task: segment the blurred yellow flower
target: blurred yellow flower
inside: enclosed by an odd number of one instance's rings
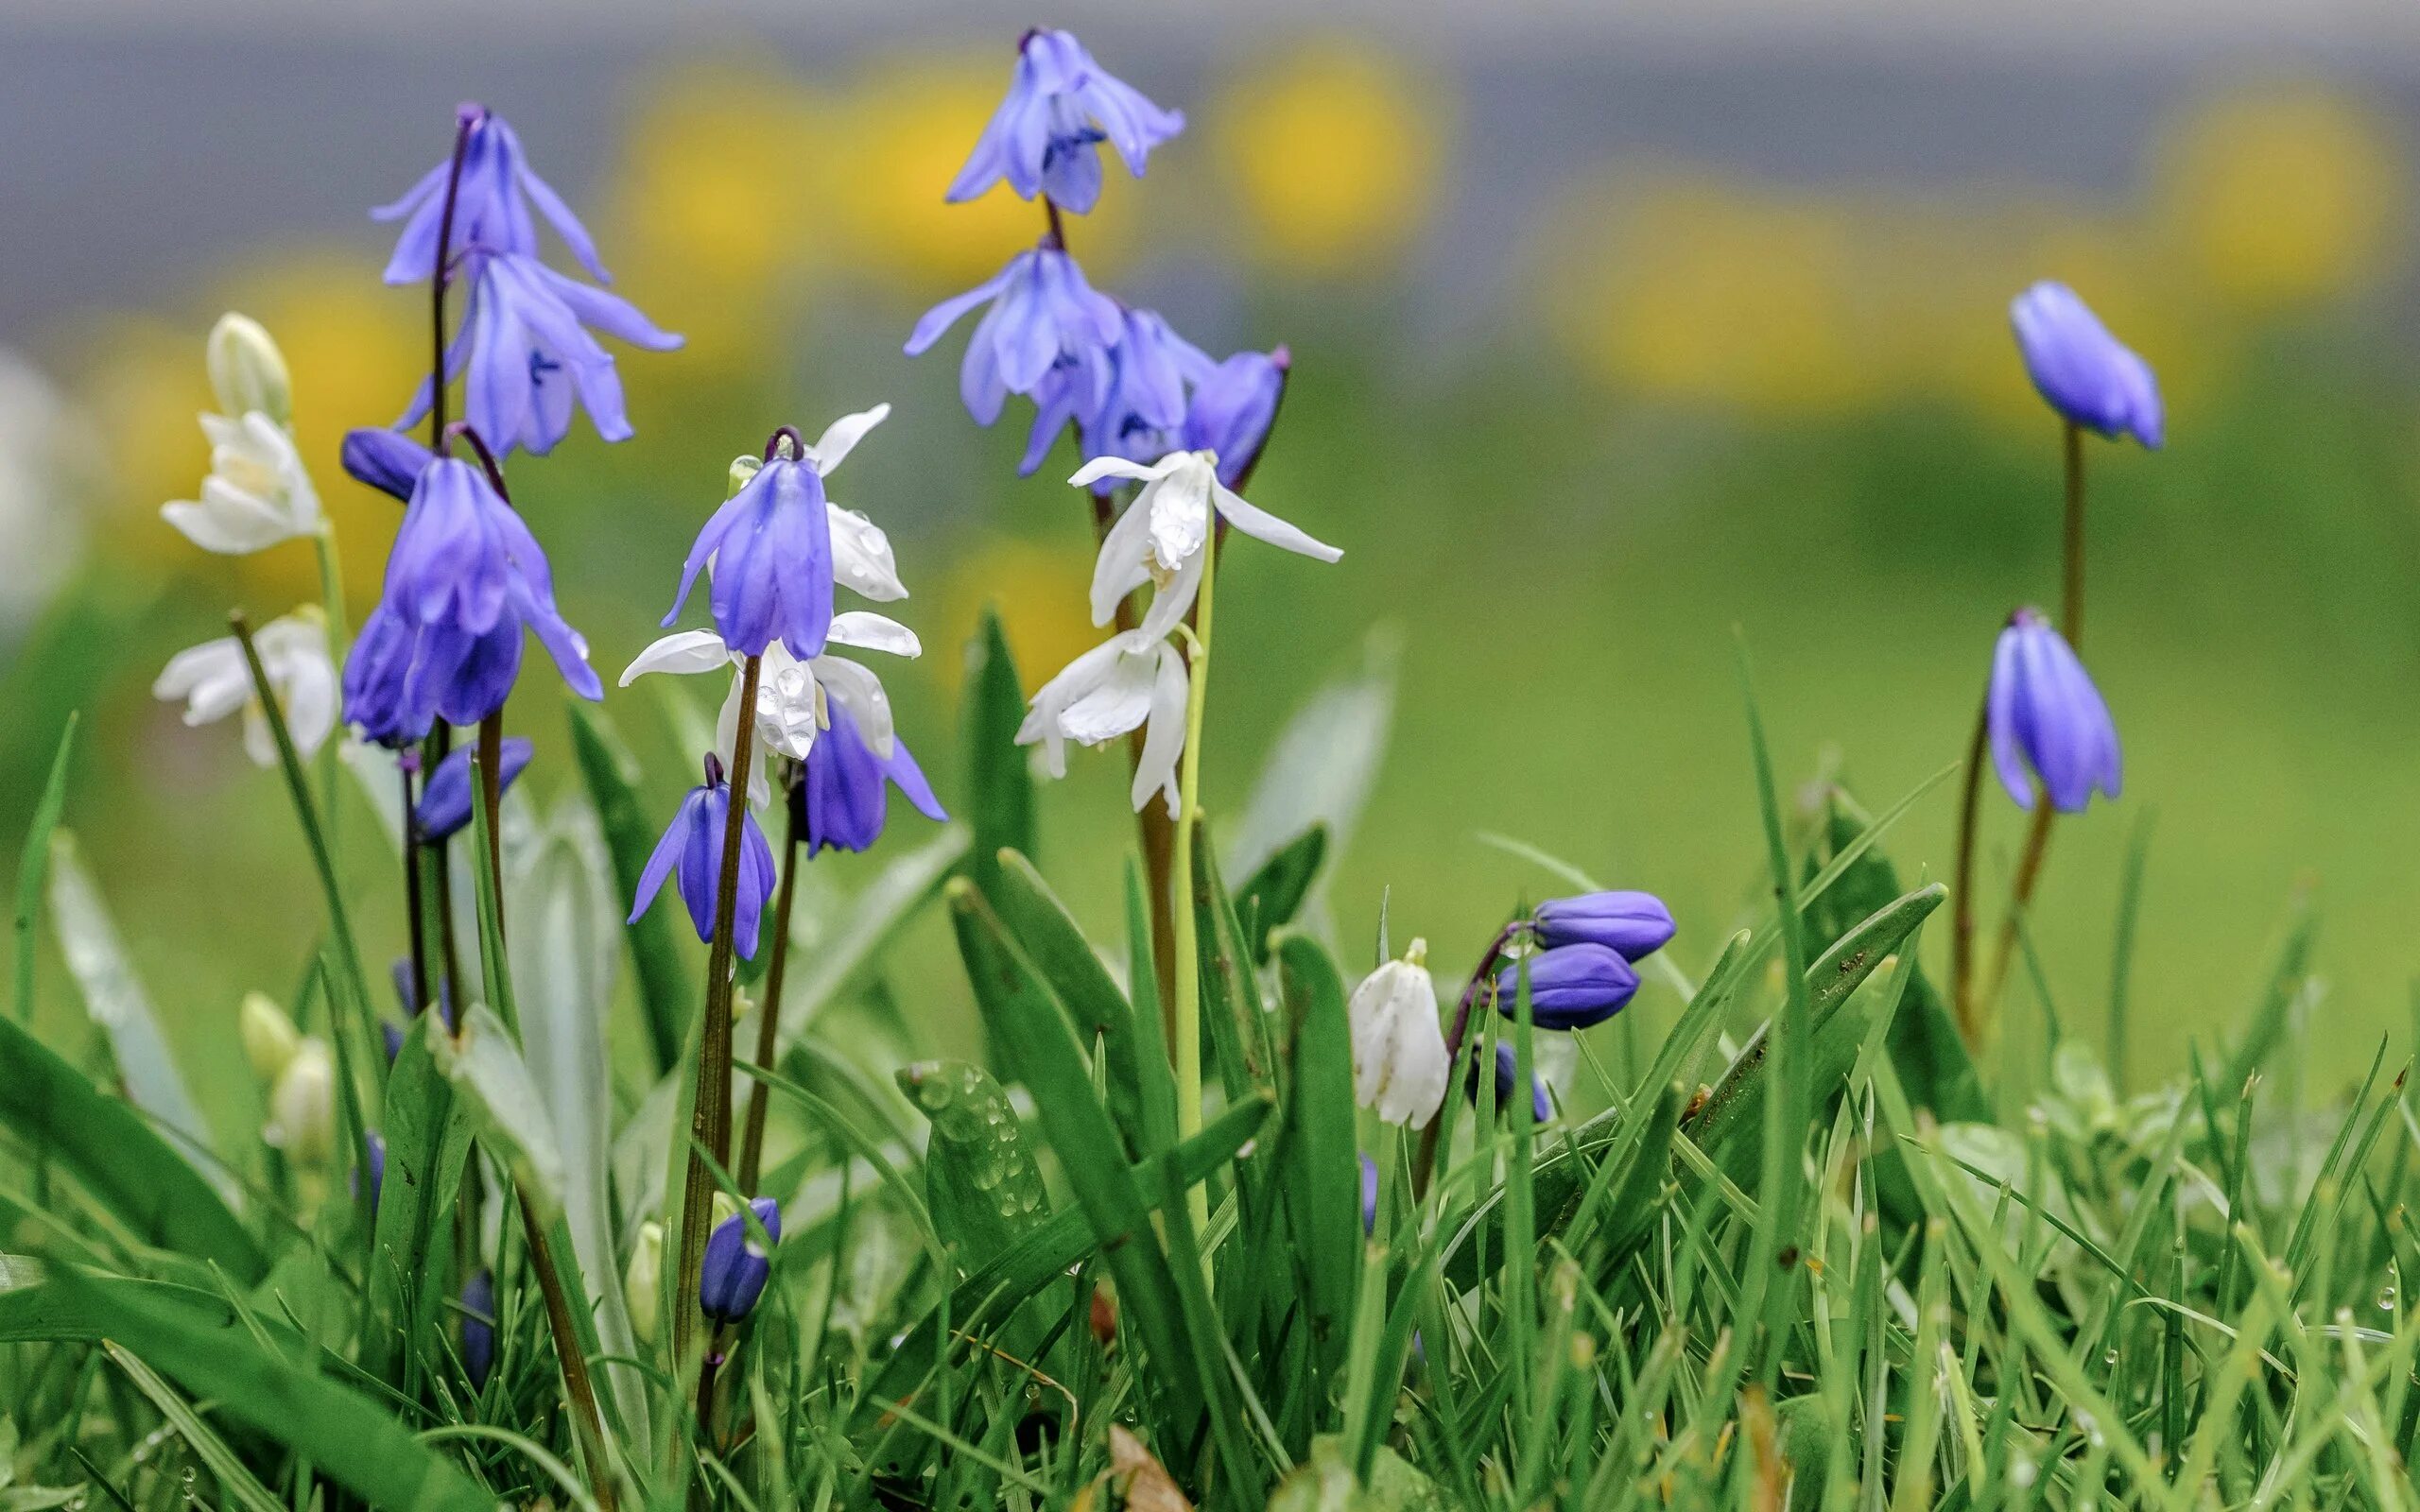
[[[1236,192],[1248,248],[1280,267],[1316,274],[1358,273],[1403,251],[1434,201],[1446,109],[1442,87],[1361,37],[1294,43],[1255,57],[1212,105],[1208,133],[1219,162]]]
[[[1109,637],[1113,630],[1093,627],[1085,609],[1093,557],[1089,538],[1076,540],[1072,528],[1064,548],[1013,538],[980,543],[958,558],[939,585],[936,644],[958,648],[971,642],[986,606],[997,609],[1018,670],[1028,694],[1078,656]],[[963,673],[963,659],[954,654],[925,660],[954,686]]]
[[[897,58],[858,72],[835,138],[821,148],[845,169],[836,177],[830,212],[852,241],[856,270],[896,286],[916,300],[935,300],[991,277],[1012,253],[1033,244],[1044,229],[1044,211],[1001,184],[972,203],[949,204],[942,196],[968,156],[1008,84],[1014,55],[1006,43],[981,52]],[[1132,215],[1128,183],[1111,183],[1096,212],[1068,223],[1069,245],[1094,275],[1114,269]]]
[[[2379,114],[2351,98],[2315,84],[2261,87],[2215,96],[2188,112],[2168,134],[2158,169],[2155,204],[2171,253],[2217,297],[2255,314],[2346,295],[2376,284],[2400,251],[2398,233],[2407,217],[2405,173],[2398,143]]]

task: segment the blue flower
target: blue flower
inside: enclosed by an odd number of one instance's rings
[[[412,960],[407,956],[401,956],[391,963],[390,975],[397,997],[407,1018],[417,1018],[428,1007],[429,1000],[419,990]],[[455,1024],[449,987],[440,972],[435,998],[441,1020],[449,1029]],[[391,1038],[389,1053],[390,1062],[400,1046],[401,1032],[389,1027]]]
[[[1078,40],[1065,30],[1035,29],[1022,40],[1010,89],[945,197],[953,203],[976,198],[1004,178],[1021,198],[1030,200],[1041,195],[1070,213],[1086,214],[1096,205],[1103,180],[1097,144],[1107,140],[1134,177],[1143,176],[1150,149],[1176,136],[1185,125],[1182,112],[1163,109],[1100,68]]]
[[[2075,652],[2038,610],[2017,610],[1997,639],[1985,714],[1993,758],[2003,785],[2020,808],[2031,809],[2035,776],[2056,810],[2069,814],[2085,808],[2095,788],[2113,799],[2119,795],[2121,771],[2119,741],[2106,705]]]
[[[483,1268],[473,1275],[462,1290],[460,1304],[463,1314],[461,1325],[462,1359],[473,1390],[482,1389],[492,1367],[495,1344],[496,1304],[493,1279],[491,1272]]]
[[[1374,1160],[1366,1152],[1358,1152],[1361,1212],[1365,1235],[1374,1235],[1379,1190],[1379,1175]]]
[[[1116,301],[1091,289],[1075,260],[1059,248],[1046,245],[1016,254],[993,280],[932,307],[918,322],[904,351],[912,357],[928,349],[961,317],[979,305],[990,304],[969,341],[960,374],[961,398],[973,418],[986,426],[996,421],[1010,393],[1031,394],[1063,360],[1080,370],[1087,413],[1107,396],[1107,352],[1120,339],[1124,324]]]
[[[1530,1000],[1534,1024],[1551,1030],[1569,1030],[1590,1027],[1610,1018],[1631,1000],[1640,984],[1634,969],[1615,951],[1598,943],[1580,943],[1548,948],[1528,958]],[[1504,965],[1497,977],[1497,1005],[1505,1017],[1516,1016],[1520,961]]]
[[[2131,435],[2148,449],[2158,449],[2164,441],[2164,411],[2155,378],[2144,359],[2118,342],[2074,291],[2061,283],[2037,283],[2011,302],[2011,319],[2027,370],[2044,400],[2066,421],[2109,438]]]
[[[1113,455],[1151,463],[1178,447],[1188,406],[1188,388],[1216,370],[1206,354],[1176,333],[1161,316],[1150,310],[1124,309],[1119,340],[1099,356],[1089,360],[1061,359],[1032,392],[1037,415],[1020,474],[1035,472],[1068,421],[1078,424],[1080,447],[1084,458]],[[1115,485],[1098,485],[1103,492]]]
[[[423,843],[440,843],[451,837],[471,821],[474,797],[471,768],[474,747],[466,745],[450,752],[429,775],[414,815]],[[528,764],[534,749],[531,740],[514,736],[502,741],[499,791],[508,789]]]
[[[735,1213],[715,1227],[705,1244],[700,1273],[700,1303],[706,1315],[719,1324],[732,1324],[745,1318],[754,1309],[769,1275],[769,1254],[749,1237],[745,1216]],[[779,1207],[771,1198],[759,1197],[749,1205],[769,1240],[777,1245],[782,1231]]]
[[[341,445],[340,459],[345,472],[357,481],[405,502],[409,499],[421,473],[435,457],[430,449],[398,431],[374,426],[349,430]]]
[[[791,794],[791,802],[801,805],[809,856],[828,848],[859,853],[873,848],[887,822],[887,788],[894,784],[914,807],[931,820],[943,821],[948,817],[905,743],[893,739],[890,756],[879,755],[862,734],[855,718],[837,698],[827,701],[829,726],[816,737],[805,757],[804,781]]]
[[[546,558],[519,515],[498,495],[478,465],[442,456],[421,472],[388,562],[384,593],[347,658],[343,686],[347,718],[370,740],[391,746],[423,737],[439,716],[456,724],[473,724],[501,709],[518,675],[524,626],[537,634],[570,686],[586,698],[601,699],[602,686],[587,661],[586,642],[564,622],[555,605]]]
[[[474,245],[527,256],[536,251],[536,232],[529,207],[533,201],[581,265],[600,282],[610,282],[589,233],[557,193],[528,167],[516,134],[506,121],[474,103],[458,106],[458,129],[467,131],[448,247],[449,255]],[[403,197],[372,212],[373,219],[406,221],[384,277],[389,284],[426,283],[435,273],[452,164],[451,155],[427,172]]]
[[[1668,906],[1653,895],[1639,891],[1602,891],[1550,901],[1539,905],[1534,917],[1535,931],[1540,943],[1548,948],[1589,941],[1608,948],[1634,963],[1662,948],[1676,934],[1675,924]]]
[[[667,877],[677,872],[680,892],[700,941],[712,941],[731,795],[719,761],[710,754],[706,759],[706,782],[690,791],[651,855],[641,877],[628,922],[635,922],[653,902]],[[752,958],[757,946],[761,915],[775,882],[775,863],[769,843],[743,803],[740,864],[734,919],[734,942],[740,955]]]
[[[468,310],[444,359],[448,382],[467,369],[466,418],[499,455],[516,448],[543,455],[568,433],[575,403],[586,409],[599,437],[611,442],[631,436],[615,363],[586,328],[593,327],[634,345],[659,351],[678,349],[683,338],[658,329],[629,301],[560,274],[526,254],[474,249]],[[430,407],[432,386],[424,380],[397,427],[412,426]]]
[[[1509,1107],[1517,1083],[1517,1049],[1511,1041],[1499,1039],[1494,1049],[1495,1106],[1499,1111]],[[1548,1089],[1543,1078],[1533,1075],[1531,1088],[1533,1121],[1541,1124],[1551,1120],[1553,1109]],[[1474,1062],[1466,1089],[1473,1101],[1477,1102],[1478,1087],[1478,1068]]]
[[[351,1189],[357,1194],[362,1171],[367,1171],[370,1184],[370,1208],[374,1214],[382,1194],[384,1169],[387,1154],[386,1143],[380,1133],[371,1132],[365,1136],[364,1160],[350,1178]]]
[[[1187,450],[1208,450],[1218,457],[1217,474],[1223,485],[1237,489],[1258,459],[1274,422],[1290,370],[1290,352],[1282,345],[1270,352],[1237,352],[1198,379],[1182,428],[1182,446]]]

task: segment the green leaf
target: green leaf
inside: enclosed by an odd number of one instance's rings
[[[820,933],[811,952],[797,948],[806,942],[794,938],[789,979],[785,985],[781,1022],[782,1044],[795,1040],[889,948],[890,944],[965,857],[970,835],[966,826],[951,824],[928,843],[890,863],[855,896],[845,918]]]
[[[969,873],[988,896],[998,880],[1000,851],[1010,849],[1030,857],[1036,850],[1035,799],[1028,752],[1014,742],[1026,713],[1026,698],[996,608],[987,606],[976,635],[968,645],[960,724],[964,733],[969,813],[975,833]]]
[[[573,697],[566,701],[576,757],[613,865],[617,903],[634,898],[647,862],[660,835],[662,825],[651,819],[638,795],[638,768],[622,745],[607,714],[584,701]],[[683,963],[671,910],[652,909],[626,927],[648,1045],[657,1072],[669,1072],[679,1057],[683,1038],[697,1003],[692,972]]]
[[[1377,1446],[1366,1486],[1355,1475],[1352,1454],[1340,1435],[1322,1435],[1313,1440],[1309,1456],[1282,1480],[1268,1502],[1268,1512],[1452,1512],[1455,1503],[1443,1487],[1385,1445]]]
[[[464,1015],[458,1038],[439,1034],[429,1040],[433,1057],[474,1120],[478,1134],[510,1169],[515,1182],[536,1209],[542,1223],[549,1223],[563,1211],[566,1179],[564,1159],[543,1096],[501,1019],[484,1004],[472,1004]]]
[[[0,1022],[0,1120],[67,1173],[140,1242],[217,1263],[245,1285],[257,1281],[268,1267],[255,1239],[206,1180],[129,1104],[106,1094],[14,1022]]]
[[[1307,1281],[1304,1298],[1322,1400],[1331,1393],[1330,1379],[1341,1366],[1361,1263],[1360,1202],[1350,1023],[1342,977],[1324,948],[1304,935],[1288,935],[1278,944],[1279,972],[1293,1050],[1282,1171],[1295,1236],[1294,1258]]]
[[[1396,637],[1382,629],[1370,636],[1360,668],[1323,685],[1291,716],[1275,740],[1236,829],[1225,859],[1231,871],[1251,874],[1315,823],[1328,830],[1328,843],[1340,852],[1346,847],[1377,776],[1391,730],[1396,686]],[[1318,893],[1315,880],[1310,896],[1314,906]]]
[[[173,1059],[151,1003],[129,958],[105,902],[84,866],[73,833],[61,828],[51,835],[50,903],[54,929],[70,972],[79,987],[89,1015],[108,1038],[116,1070],[129,1100],[168,1131],[187,1149],[207,1153],[213,1148],[209,1130]],[[233,1208],[238,1202],[235,1183],[216,1162],[196,1162],[199,1172]]]
[[[251,1512],[285,1512],[285,1508],[217,1434],[211,1430],[180,1394],[147,1365],[113,1341],[104,1343],[106,1352],[207,1467],[230,1503]]]
[[[2307,895],[2299,893],[2294,898],[2286,936],[2238,1045],[2230,1057],[2224,1075],[2217,1084],[2222,1087],[2239,1087],[2256,1072],[2287,1036],[2293,1005],[2305,987],[2318,919]]]
[[[1153,1152],[1143,1110],[1146,1075],[1167,1077],[1166,1062],[1149,1066],[1140,1056],[1132,1008],[1071,915],[1025,856],[1010,850],[999,856],[994,885],[985,895],[1033,967],[1071,1012],[1078,1039],[1088,1050],[1098,1044],[1106,1063],[1104,1082],[1109,1110],[1124,1138],[1127,1156],[1132,1160]]]
[[[19,1023],[31,1022],[35,984],[34,929],[43,887],[43,873],[49,854],[49,835],[63,813],[67,772],[79,715],[71,713],[65,723],[20,857],[13,925],[15,957],[13,1014]]]
[[[897,1085],[930,1121],[932,1135],[925,1158],[927,1201],[936,1228],[963,1271],[974,1269],[973,1259],[1000,1253],[1049,1220],[1050,1209],[1040,1168],[1025,1143],[1025,1128],[998,1082],[980,1067],[963,1060],[916,1062],[896,1073]]]
[[[375,1216],[368,1286],[371,1324],[363,1330],[363,1367],[372,1378],[399,1384],[407,1397],[416,1396],[416,1383],[433,1355],[443,1288],[434,1281],[428,1257],[443,1251],[471,1143],[471,1126],[431,1054],[431,1040],[446,1038],[441,1020],[425,1012],[410,1022],[390,1070],[381,1124],[388,1152]]]
[[[216,1413],[311,1461],[318,1472],[386,1512],[493,1512],[498,1499],[427,1448],[368,1399],[266,1349],[231,1308],[184,1305],[157,1291],[99,1284],[64,1267],[44,1283],[68,1336],[104,1336],[198,1399],[213,1401]]]
[[[1247,881],[1235,897],[1236,913],[1248,931],[1254,963],[1265,966],[1270,958],[1272,934],[1294,921],[1308,897],[1327,852],[1328,830],[1324,823],[1315,823],[1271,855]]]

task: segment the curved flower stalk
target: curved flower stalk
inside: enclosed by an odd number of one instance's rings
[[[953,202],[972,200],[1003,180],[1026,200],[1041,198],[1072,214],[1087,214],[1097,203],[1104,177],[1097,145],[1106,141],[1135,178],[1144,175],[1150,151],[1183,131],[1184,113],[1163,109],[1104,70],[1070,31],[1037,28],[1021,38],[1011,87],[944,198]]]
[[[320,748],[336,727],[337,676],[331,659],[324,617],[315,606],[304,606],[260,627],[252,637],[298,751],[306,759]],[[239,640],[231,636],[206,642],[174,656],[152,684],[155,698],[185,702],[184,721],[189,727],[215,722],[239,711],[244,714],[244,747],[252,763],[264,768],[275,767],[279,758],[266,714],[261,707]]]
[[[384,277],[390,285],[428,282],[441,261],[440,238],[445,228],[449,180],[455,183],[451,232],[444,253],[474,243],[514,254],[532,255],[538,249],[532,203],[584,268],[600,283],[611,282],[586,229],[557,192],[529,166],[516,133],[506,120],[473,102],[457,107],[458,129],[462,137],[458,157],[438,163],[398,199],[371,211],[373,220],[405,222]]]

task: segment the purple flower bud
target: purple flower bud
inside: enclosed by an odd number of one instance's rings
[[[381,1032],[385,1056],[390,1067],[397,1058],[405,1039],[404,1030],[390,1022],[381,1022]]]
[[[494,1358],[496,1304],[493,1274],[483,1268],[473,1275],[464,1287],[460,1300],[463,1314],[461,1326],[462,1360],[473,1390],[483,1389]]]
[[[1616,952],[1601,944],[1577,943],[1547,949],[1528,958],[1530,998],[1534,1024],[1552,1030],[1575,1030],[1592,1026],[1611,1017],[1631,1000],[1640,984],[1634,970]],[[1516,1017],[1521,962],[1506,963],[1497,976],[1497,1007],[1506,1017]]]
[[[1508,1107],[1517,1083],[1516,1046],[1499,1038],[1495,1049],[1495,1105],[1499,1111]],[[1532,1092],[1533,1122],[1542,1124],[1551,1120],[1553,1109],[1548,1089],[1543,1078],[1532,1075]],[[1474,1062],[1466,1089],[1474,1103],[1478,1101],[1478,1069]]]
[[[383,1186],[383,1176],[387,1151],[386,1143],[381,1134],[371,1132],[365,1136],[364,1160],[353,1175],[349,1185],[357,1194],[361,1171],[366,1169],[370,1181],[370,1204],[373,1214],[377,1209]]]
[[[1150,149],[1179,134],[1184,123],[1183,112],[1162,109],[1099,67],[1080,43],[1065,30],[1035,29],[1021,41],[1011,87],[945,198],[953,203],[976,198],[1003,178],[1025,199],[1045,196],[1068,212],[1084,215],[1096,205],[1103,178],[1097,145],[1106,140],[1135,177],[1143,176]]]
[[[1634,963],[1662,948],[1675,934],[1675,922],[1663,901],[1647,892],[1613,890],[1548,901],[1538,907],[1534,919],[1538,940],[1547,948],[1583,942],[1603,945]]]
[[[1222,485],[1236,489],[1259,458],[1275,419],[1290,369],[1290,352],[1282,345],[1270,353],[1244,352],[1231,356],[1198,381],[1183,427],[1182,440],[1184,450],[1211,450],[1218,458],[1217,473]]]
[[[712,941],[731,794],[718,765],[710,760],[708,783],[691,790],[651,855],[641,877],[629,922],[633,922],[650,907],[666,880],[677,870],[679,889],[700,941]],[[762,832],[743,803],[741,856],[734,919],[734,943],[741,956],[752,958],[757,946],[761,915],[775,883],[775,861]]]
[[[706,1241],[700,1274],[700,1303],[706,1315],[719,1323],[735,1323],[746,1317],[756,1305],[769,1274],[769,1255],[748,1234],[745,1217],[735,1214],[716,1226]],[[769,1241],[778,1245],[782,1228],[779,1207],[772,1199],[759,1197],[749,1204]]]
[[[407,1018],[416,1018],[428,1007],[429,996],[421,992],[412,961],[408,956],[395,958],[390,967],[390,975],[397,997]],[[434,994],[441,1021],[449,1029],[455,1024],[449,987],[441,974]],[[394,1030],[389,1053],[390,1062],[400,1046],[401,1033]]]
[[[430,774],[414,815],[424,843],[440,843],[458,833],[471,821],[474,794],[471,766],[474,747],[466,745],[451,751]],[[531,740],[513,736],[501,742],[501,791],[509,788],[529,763],[534,749]]]
[[[402,433],[385,428],[368,427],[348,431],[339,452],[344,471],[355,480],[402,501],[409,500],[421,473],[434,458],[432,451]]]
[[[588,699],[602,698],[601,683],[587,661],[586,644],[556,610],[547,559],[519,515],[497,494],[479,466],[450,456],[434,462],[420,474],[388,562],[384,592],[347,659],[343,681],[346,716],[370,740],[393,746],[420,739],[441,716],[455,724],[473,724],[500,710],[518,675],[524,627],[535,632],[572,688]]]
[[[538,250],[530,206],[533,201],[579,262],[599,282],[610,282],[587,231],[557,193],[529,168],[516,134],[506,121],[474,103],[458,107],[458,129],[467,129],[446,256],[474,245],[526,256]],[[389,284],[425,284],[435,272],[453,163],[450,155],[423,176],[401,198],[372,211],[373,219],[406,221],[384,278]]]
[[[1360,1178],[1361,1213],[1366,1235],[1374,1235],[1379,1190],[1379,1174],[1374,1158],[1366,1152],[1358,1152]]]
[[[975,421],[987,426],[998,419],[1009,394],[1034,394],[1054,367],[1065,362],[1082,370],[1092,390],[1078,413],[1088,413],[1106,397],[1108,350],[1121,338],[1124,323],[1117,302],[1091,288],[1074,259],[1056,247],[1043,246],[1016,254],[991,281],[934,306],[918,321],[904,350],[912,357],[930,348],[959,318],[979,306],[989,305],[969,341],[960,374],[961,399]]]
[[[2155,378],[2144,359],[2118,342],[2074,291],[2061,283],[2037,283],[2011,302],[2011,319],[2027,370],[2043,399],[2066,421],[2109,438],[2131,435],[2148,449],[2158,449],[2164,441],[2164,411]]]
[[[801,662],[823,653],[834,611],[834,560],[829,508],[820,471],[810,459],[777,455],[719,507],[697,535],[684,564],[676,602],[662,623],[667,628],[676,621],[699,573],[714,560],[708,599],[718,635],[733,653],[757,657],[777,638]]]
[[[2002,783],[2020,808],[2031,809],[2035,777],[2058,812],[2082,812],[2096,788],[2112,799],[2120,793],[2121,763],[2118,737],[2104,701],[2067,641],[2036,610],[2017,610],[1997,640],[1987,701],[1986,719],[1993,760]]]
[[[790,801],[801,806],[809,856],[828,848],[859,853],[872,848],[886,826],[888,785],[894,785],[925,816],[940,822],[948,817],[904,742],[894,739],[892,756],[883,759],[865,742],[854,717],[836,699],[827,701],[831,726],[818,736],[805,758],[804,781],[791,791]]]

